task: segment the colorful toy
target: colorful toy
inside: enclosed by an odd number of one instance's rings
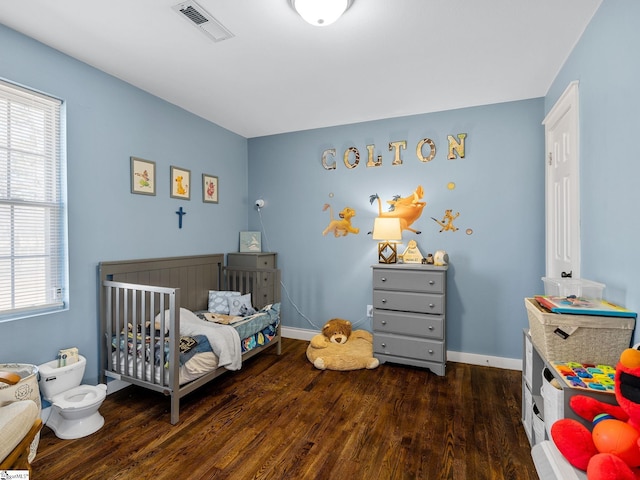
[[[309,345],[306,352],[308,360],[318,369],[342,370],[371,369],[376,368],[379,364],[379,360],[373,357],[373,338],[370,332],[363,330],[352,331],[351,322],[337,318],[328,321],[323,327],[322,333],[314,336]]]
[[[579,416],[595,423],[591,431],[574,419],[560,419],[551,426],[551,436],[558,449],[573,466],[586,471],[588,480],[640,480],[640,351],[633,349],[626,349],[621,355],[616,370],[614,380],[614,391],[618,405],[611,405],[583,395],[572,396],[570,406]]]
[[[638,450],[638,431],[633,427],[627,423],[614,419],[607,419],[597,423],[594,427],[592,433],[592,437],[597,450],[600,452],[613,452],[627,464],[633,464],[637,462]]]
[[[615,372],[615,368],[608,365],[601,365],[573,362],[552,362],[552,364],[565,381],[567,385],[573,388],[604,392],[614,394]]]

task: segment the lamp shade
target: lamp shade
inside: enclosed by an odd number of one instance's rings
[[[291,0],[293,7],[304,20],[313,25],[318,26],[326,26],[331,24],[338,20],[351,4],[352,0]]]
[[[372,236],[373,240],[396,241],[402,240],[402,230],[399,218],[385,218],[379,217],[374,220],[374,226]]]

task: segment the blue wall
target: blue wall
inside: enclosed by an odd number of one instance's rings
[[[90,383],[98,380],[98,326],[96,267],[99,261],[237,251],[238,232],[247,226],[247,140],[13,31],[0,25],[0,77],[40,90],[65,100],[67,125],[70,309],[64,312],[8,322],[0,323],[0,362],[23,362],[39,364],[54,358],[59,348],[77,346],[88,359],[86,378]],[[157,196],[134,195],[130,193],[130,155],[156,161]],[[190,201],[169,198],[169,174],[171,164],[191,170],[192,193]],[[220,176],[220,204],[202,203],[201,173]],[[183,229],[178,229],[178,218],[175,212],[181,205],[186,212]]]
[[[571,80],[580,80],[583,277],[607,283],[606,296],[635,310],[640,309],[636,269],[640,263],[634,239],[639,230],[633,192],[640,166],[634,157],[633,134],[640,98],[634,86],[640,67],[629,55],[640,43],[640,34],[631,21],[640,16],[640,5],[634,0],[620,0],[603,4],[544,98],[314,130],[246,140],[0,25],[0,76],[64,99],[67,107],[70,274],[70,311],[0,324],[0,361],[40,363],[53,358],[59,348],[77,345],[89,360],[87,382],[97,380],[97,330],[96,264],[104,260],[236,251],[241,229],[263,230],[263,247],[278,253],[284,281],[283,318],[285,326],[316,330],[331,316],[349,318],[361,328],[371,328],[364,309],[371,301],[371,266],[376,260],[376,243],[367,234],[377,213],[368,196],[377,192],[385,201],[398,194],[405,196],[422,184],[427,205],[417,225],[423,234],[405,234],[405,240],[416,239],[423,253],[443,249],[450,254],[448,322],[449,350],[508,358],[521,357],[521,331],[527,324],[522,297],[541,291],[544,271],[544,137],[541,121]],[[133,155],[158,162],[157,197],[130,194],[129,157]],[[331,203],[335,212],[349,205],[358,212],[353,222],[361,234],[339,238],[321,235],[330,218],[323,204]],[[192,201],[169,199],[169,165],[192,170]],[[200,173],[220,176],[221,197],[219,205],[201,203]],[[465,159],[446,160],[447,136],[467,133]],[[417,142],[426,136],[434,140],[438,153],[430,163],[419,163],[414,152]],[[441,232],[431,217],[441,218],[447,208],[460,212],[456,232]],[[343,151],[355,145],[363,157],[358,167],[349,170],[340,162]],[[402,165],[392,166],[388,142],[407,140]],[[383,160],[382,167],[366,168],[366,146],[374,143]],[[337,148],[337,169],[328,171],[320,165],[323,150]],[[188,212],[183,230],[178,230],[175,211],[180,205]],[[265,199],[266,207],[258,213],[252,203],[258,196]]]
[[[637,239],[640,229],[637,194],[640,166],[637,156],[636,140],[640,102],[638,83],[640,76],[640,63],[634,58],[640,45],[640,31],[637,26],[637,20],[640,16],[640,2],[633,0],[618,0],[614,2],[603,2],[601,6],[554,82],[545,100],[545,111],[549,111],[570,82],[579,80],[580,110],[581,211],[582,276],[606,284],[605,297],[634,311],[640,311],[640,284],[637,279],[640,265],[640,252]],[[634,342],[639,340],[637,332]]]
[[[415,239],[423,254],[444,248],[450,256],[447,322],[448,350],[511,358],[521,357],[522,329],[528,324],[522,298],[541,292],[544,269],[544,159],[543,99],[530,100],[249,139],[249,191],[264,198],[267,206],[259,212],[254,208],[248,220],[251,227],[266,232],[267,248],[278,252],[283,282],[298,311],[288,302],[283,303],[283,321],[287,326],[318,329],[331,317],[347,318],[362,328],[371,328],[364,309],[372,302],[370,266],[377,262],[377,243],[366,233],[372,229],[378,206],[369,204],[369,195],[377,193],[385,201],[396,195],[408,196],[418,185],[424,186],[426,206],[416,226],[422,234],[404,233],[403,240]],[[324,202],[332,205],[335,213],[347,206],[357,210],[352,222],[361,233],[338,238],[321,235],[329,221],[329,211],[323,211]],[[466,132],[466,157],[448,161],[448,135],[456,136]],[[435,141],[437,156],[427,164],[417,160],[416,144],[425,137]],[[441,219],[446,208],[461,213],[454,223],[458,232],[440,232],[440,227],[431,217]],[[345,150],[354,145],[361,153],[360,165],[348,170],[341,159]],[[402,152],[403,165],[394,165],[388,142],[407,140],[407,149]],[[322,151],[336,148],[336,170],[326,170],[321,163]],[[375,156],[383,155],[383,166],[366,168],[367,147],[375,143]],[[455,182],[455,190],[447,189],[448,182]]]

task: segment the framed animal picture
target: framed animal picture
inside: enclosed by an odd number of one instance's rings
[[[203,201],[203,202],[208,203],[218,203],[219,199],[218,181],[218,177],[206,174],[202,174]]]
[[[150,195],[156,195],[155,180],[155,162],[134,157],[130,157],[131,167],[131,193],[135,194]]]
[[[191,189],[190,178],[190,170],[184,169],[179,167],[171,166],[170,169],[170,177],[171,181],[170,190],[170,197],[174,198],[190,200],[190,193]]]

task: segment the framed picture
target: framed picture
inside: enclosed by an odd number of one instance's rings
[[[134,157],[130,157],[131,175],[131,194],[156,195],[155,169],[156,170],[155,162]]]
[[[261,232],[257,231],[241,231],[240,234],[240,252],[261,252]]]
[[[191,185],[190,180],[190,170],[185,169],[173,166],[170,167],[170,177],[171,181],[170,188],[170,198],[176,198],[190,200]]]
[[[219,198],[218,181],[218,177],[206,174],[202,174],[203,202],[208,203],[218,203]]]

